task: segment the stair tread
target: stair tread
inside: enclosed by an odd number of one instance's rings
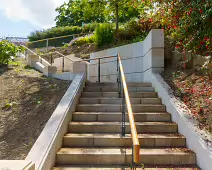
[[[118,83],[112,83],[106,82],[108,83],[101,82],[103,83],[93,82],[86,82],[86,87],[93,86],[101,86],[102,87],[114,85],[118,85]],[[132,87],[136,86],[135,87],[139,86],[144,87],[152,87],[152,83],[146,82],[142,82],[138,83],[134,82],[127,82],[127,85],[131,87]]]
[[[118,94],[120,92],[101,92],[97,91],[95,92],[87,91],[85,92],[81,92],[84,93],[111,93]],[[129,92],[129,94],[134,93],[149,93],[147,94],[152,93],[150,94],[154,93],[158,93],[156,92]]]
[[[92,166],[80,166],[80,168],[78,164],[78,166],[69,165],[71,166],[58,166],[53,168],[53,170],[131,170],[131,167],[122,167],[118,166],[120,167],[114,166],[109,167],[105,166],[107,167],[102,166],[97,167],[90,165]],[[170,168],[174,168],[173,170],[201,170],[198,167],[194,166],[179,166],[175,167],[171,166],[172,167],[167,166],[161,167],[153,166],[155,167],[146,168],[142,169],[144,168],[136,168],[136,170],[171,170]]]
[[[53,170],[70,170],[74,169],[83,170],[131,170],[131,166],[117,165],[79,165],[58,165],[54,167]],[[201,170],[200,169],[198,166],[194,165],[145,165],[145,167],[144,169],[142,168],[136,167],[136,170]]]
[[[108,114],[106,115],[111,114],[113,114],[111,115],[116,114],[123,114],[120,112],[75,112],[72,114],[83,114],[81,115],[86,114],[86,115],[93,114]],[[150,114],[148,115],[153,114],[158,114],[156,115],[163,114],[170,114],[167,112],[139,112],[141,113],[137,112],[139,113],[132,113],[135,115]],[[127,113],[128,112],[124,113],[127,114]]]
[[[124,154],[128,155],[132,154],[132,149],[130,148],[121,147],[119,148],[109,148],[111,147],[105,148],[106,147],[100,148],[102,147],[96,148],[89,148],[83,147],[85,148],[80,147],[82,148],[61,148],[58,152],[57,154],[59,155],[64,154],[80,154],[97,155],[101,154],[108,155],[117,155]],[[194,155],[194,152],[186,148],[140,148],[140,155]]]
[[[64,136],[64,137],[69,138],[74,138],[72,137],[77,138],[75,137],[80,138],[131,138],[131,134],[126,134],[125,137],[122,137],[121,134],[117,134],[103,133],[98,133],[100,134],[96,133],[69,133]],[[176,134],[172,133],[174,134],[169,133],[166,133],[162,134],[138,134],[138,138],[185,138],[185,137],[177,133]]]
[[[103,99],[108,100],[106,99],[111,100],[111,97],[91,97],[93,98],[87,97],[82,97],[79,99]],[[141,98],[143,97],[137,98],[132,97],[132,98],[129,99],[131,100],[135,100],[148,99],[161,99],[157,97],[149,97]],[[113,98],[114,101],[114,99],[117,100],[122,100],[122,98]]]
[[[120,104],[78,104],[78,106],[120,106]],[[133,104],[130,106],[164,106],[166,105],[160,104]]]
[[[121,125],[121,122],[75,122],[73,121],[68,124],[72,125]],[[135,122],[137,126],[138,125],[178,125],[174,122]],[[129,125],[129,122],[124,123],[127,125]]]

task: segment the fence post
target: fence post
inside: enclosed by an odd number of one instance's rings
[[[48,52],[48,48],[49,40],[47,38],[46,43],[46,52]]]

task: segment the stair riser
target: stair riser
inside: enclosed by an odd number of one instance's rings
[[[78,125],[74,125],[70,124],[69,127],[69,132],[78,133],[121,133],[121,125],[83,125],[83,124]],[[164,125],[136,125],[137,131],[139,133],[177,133],[177,126],[175,123],[174,125],[170,124],[166,124]],[[131,133],[129,125],[126,125],[126,133]]]
[[[91,114],[87,113],[89,114],[73,114],[73,121],[81,122],[79,121],[86,122],[93,122],[97,121],[104,122],[121,122],[122,120],[122,115],[120,114]],[[166,122],[171,121],[171,115],[169,114],[159,114],[155,113],[157,114],[134,114],[135,121],[138,122],[145,122],[149,121],[151,122],[155,121],[160,122]],[[126,115],[125,118],[128,123],[128,115]]]
[[[84,92],[117,92],[119,91],[118,87],[101,87],[98,86],[94,87],[86,87],[84,88]],[[128,87],[128,91],[131,92],[153,92],[154,90],[154,88],[152,87]]]
[[[132,161],[132,155],[130,154],[125,156],[124,152],[125,152],[123,149],[123,154],[110,154],[106,155],[100,154],[95,155],[95,154],[96,153],[87,155],[88,154],[61,154],[56,156],[57,164],[64,164],[85,165],[93,165],[91,164],[100,165],[121,165],[125,164],[126,165],[130,165]],[[196,155],[178,155],[160,154],[156,154],[152,155],[144,154],[141,153],[140,159],[144,165],[191,165],[196,163],[195,156]]]
[[[120,104],[122,103],[122,99],[112,99],[114,98],[110,99],[111,98],[106,99],[102,99],[88,98],[81,98],[80,100],[80,104]],[[131,100],[130,98],[131,104],[161,104],[161,99],[157,98],[152,98],[134,99],[131,98]]]
[[[132,139],[130,138],[101,138],[87,137],[81,138],[83,137],[64,137],[64,142],[63,146],[68,147],[131,147],[132,145]],[[184,147],[185,145],[185,138],[170,138],[166,137],[168,138],[139,138],[139,142],[141,147]]]
[[[99,97],[105,97],[118,98],[119,96],[118,92],[83,92],[82,95],[82,97],[91,97],[89,98],[96,97],[94,98]],[[132,92],[129,94],[130,98],[157,98],[157,93],[155,92]]]
[[[89,106],[86,106],[78,105],[76,109],[77,112],[120,112],[122,111],[122,107],[117,105],[104,106],[98,105],[100,106],[92,106],[92,107],[88,105]],[[143,112],[164,112],[166,111],[166,107],[164,105],[158,106],[151,105],[149,106],[132,106],[132,109],[134,113]]]

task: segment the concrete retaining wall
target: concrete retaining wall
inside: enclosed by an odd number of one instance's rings
[[[35,163],[35,169],[38,170],[51,170],[54,165],[57,151],[62,147],[62,144],[63,136],[67,133],[68,125],[72,118],[72,113],[74,112],[84,86],[86,78],[85,74],[79,74],[77,75],[76,75],[72,83],[63,97],[47,123],[39,137],[33,146],[31,150],[27,156],[26,159]]]
[[[153,72],[159,72],[163,71],[164,65],[164,37],[163,30],[159,29],[152,29],[144,41],[114,48],[109,49],[90,54],[90,59],[92,59],[107,56],[115,56],[120,53],[125,74],[127,82],[138,82],[149,81],[149,75]],[[108,58],[106,59],[101,59],[101,65],[100,70],[101,74],[101,82],[117,82],[117,58]],[[98,60],[92,60],[89,65],[87,73],[87,79],[92,82],[98,81]]]

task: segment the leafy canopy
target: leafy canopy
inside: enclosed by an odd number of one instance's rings
[[[99,23],[108,22],[114,22],[116,17],[115,14],[115,9],[116,5],[118,5],[119,11],[119,21],[121,22],[125,22],[129,20],[133,17],[137,17],[139,14],[138,9],[133,7],[131,0],[121,0],[123,1],[117,0],[69,0],[68,4],[66,2],[55,10],[60,14],[56,17],[55,21],[57,26],[81,26],[86,23],[90,23],[95,22]]]

